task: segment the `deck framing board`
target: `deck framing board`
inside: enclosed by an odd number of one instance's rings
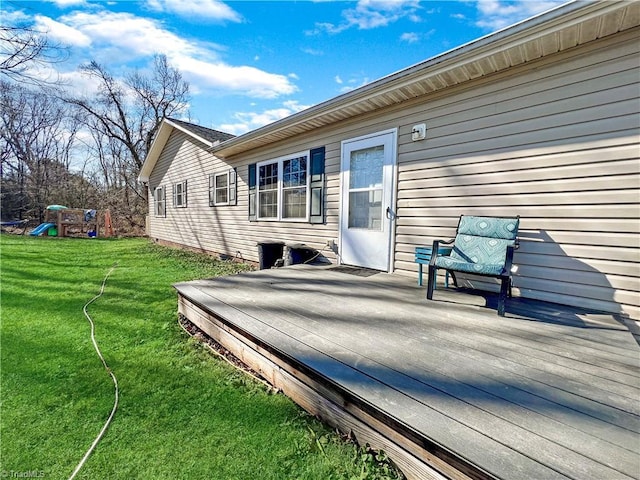
[[[180,295],[179,300],[179,312],[196,324],[211,337],[222,344],[246,364],[258,372],[275,388],[287,395],[308,412],[319,417],[330,425],[339,429],[343,432],[353,432],[360,445],[369,444],[373,449],[384,450],[401,469],[409,480],[444,480],[448,478],[458,480],[469,480],[475,478],[486,478],[478,475],[467,476],[462,470],[457,470],[437,455],[415,443],[394,429],[363,411],[335,391],[314,380],[280,358],[252,341],[242,333],[232,328],[222,320]]]

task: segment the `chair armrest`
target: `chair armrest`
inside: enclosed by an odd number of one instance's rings
[[[514,252],[517,247],[519,246],[515,245],[508,245],[507,248],[506,253],[505,266],[505,270],[509,276],[511,275],[511,271],[512,267]]]
[[[456,239],[453,239],[449,240],[435,240],[433,241],[431,258],[430,261],[429,265],[431,265],[435,266],[435,262],[439,252],[440,244],[444,244],[446,245],[453,244],[454,240]]]

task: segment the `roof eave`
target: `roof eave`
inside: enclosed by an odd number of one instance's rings
[[[147,183],[151,174],[166,143],[173,129],[178,129],[191,137],[204,144],[209,148],[220,142],[212,142],[203,138],[200,136],[165,117],[162,121],[139,173],[138,178],[139,182]]]
[[[221,143],[208,149],[216,155],[226,157],[238,154],[251,149],[270,144],[290,136],[317,128],[320,120],[328,124],[332,117],[338,117],[342,120],[364,113],[367,108],[372,111],[388,106],[365,105],[365,101],[371,104],[371,98],[400,93],[400,89],[409,89],[421,82],[428,82],[430,78],[450,73],[457,69],[461,71],[475,62],[494,59],[507,49],[532,42],[544,35],[560,34],[574,25],[629,5],[629,2],[595,2],[575,1],[560,6],[514,25],[485,36],[432,58],[385,77],[352,91],[333,98],[283,119]],[[454,83],[456,85],[496,72],[492,71],[474,76]],[[561,45],[558,52],[570,47]],[[506,66],[500,70],[505,70],[513,66]],[[450,88],[450,84],[441,88]]]
[[[138,181],[146,184],[149,180],[149,177],[154,168],[161,153],[168,139],[173,127],[169,124],[167,120],[163,119],[157,132],[154,138],[151,146],[146,156],[138,176]]]

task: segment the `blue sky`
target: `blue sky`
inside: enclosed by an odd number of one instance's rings
[[[327,1],[277,1],[159,0],[122,1],[57,0],[43,1],[1,0],[2,24],[29,26],[47,32],[51,39],[69,48],[69,58],[53,67],[75,90],[90,93],[94,86],[77,73],[78,66],[94,59],[118,77],[136,69],[144,71],[152,63],[154,53],[166,54],[172,66],[178,67],[191,87],[190,121],[235,134],[244,133],[336,96],[563,3],[559,0],[506,1],[502,0],[459,1],[367,0],[345,2]]]

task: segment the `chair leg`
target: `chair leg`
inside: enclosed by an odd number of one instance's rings
[[[510,277],[502,278],[502,279],[500,292],[498,302],[498,312],[497,312],[499,316],[505,316],[505,308],[506,300],[509,289]]]
[[[450,272],[454,283],[454,285],[457,289],[459,287],[458,284],[456,276],[454,271],[451,270]]]
[[[428,276],[427,293],[426,298],[430,300],[432,299],[434,290],[437,272],[437,268],[431,265],[429,265],[428,270]]]

